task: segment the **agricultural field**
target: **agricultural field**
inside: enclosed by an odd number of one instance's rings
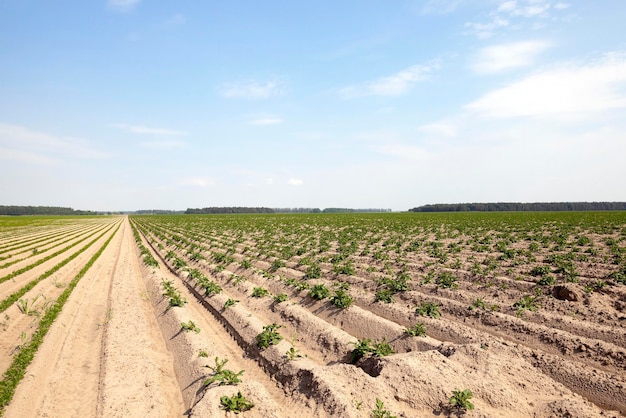
[[[73,218],[0,218],[0,371],[0,414],[11,416],[129,416],[188,416],[311,417],[375,417],[470,416],[481,417],[626,416],[626,212],[581,212],[577,213],[327,214],[299,215],[193,215]]]

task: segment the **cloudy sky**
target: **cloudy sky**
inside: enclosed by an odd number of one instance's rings
[[[619,0],[423,0],[269,1],[25,0],[0,2],[0,204],[68,206],[90,210],[179,209],[212,206],[327,207],[375,207],[405,210],[422,204],[463,202],[626,201],[626,2]]]

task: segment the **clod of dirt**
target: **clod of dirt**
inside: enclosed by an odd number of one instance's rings
[[[581,296],[575,288],[574,286],[567,284],[559,285],[553,287],[553,293],[554,297],[560,300],[565,300],[573,302],[577,302],[581,300]]]

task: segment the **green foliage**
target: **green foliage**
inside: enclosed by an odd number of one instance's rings
[[[335,290],[335,294],[330,298],[330,302],[336,307],[340,309],[345,309],[351,306],[353,302],[353,298],[350,295],[348,291],[340,288]]]
[[[285,293],[281,293],[279,294],[274,296],[273,299],[275,303],[281,303],[288,300],[288,295]]]
[[[316,279],[320,278],[322,273],[321,268],[318,263],[313,263],[308,266],[305,273],[304,279]]]
[[[290,343],[291,345],[290,349],[286,352],[287,360],[292,361],[298,358],[299,358],[303,357],[299,349],[296,349],[295,345],[296,341],[296,335],[295,332],[292,336]]]
[[[230,397],[226,396],[222,396],[220,399],[221,406],[227,411],[231,411],[237,414],[245,411],[249,410],[254,407],[254,404],[243,396],[240,391],[235,395]]]
[[[441,314],[439,310],[439,305],[433,302],[422,302],[419,307],[416,308],[416,314],[420,316],[427,316],[435,319],[440,318]]]
[[[243,381],[239,378],[244,374],[244,369],[236,373],[230,370],[222,368],[229,361],[225,359],[221,361],[216,356],[215,361],[215,366],[205,366],[211,369],[213,373],[212,377],[207,379],[203,382],[203,386],[207,386],[215,382],[218,382],[218,386],[231,385],[236,385]]]
[[[453,391],[453,396],[449,400],[449,404],[454,407],[460,410],[474,410],[474,405],[469,401],[473,396],[472,392],[468,389],[462,390],[464,391],[456,390]]]
[[[235,299],[228,298],[225,303],[223,309],[225,310],[239,302],[238,300],[233,300]]]
[[[445,271],[442,271],[436,281],[436,283],[439,287],[444,288],[458,288],[458,283],[457,285],[458,278],[453,275],[449,272]]]
[[[520,317],[524,310],[536,311],[539,306],[538,300],[538,296],[525,295],[520,299],[514,303],[513,307],[517,309],[517,316]]]
[[[198,333],[200,332],[200,328],[191,320],[190,319],[187,323],[183,322],[181,322],[181,330],[186,331],[192,331],[196,333]]]
[[[313,286],[309,292],[309,296],[314,299],[317,300],[322,300],[329,297],[330,295],[330,290],[327,288],[322,284],[318,284]]]
[[[287,266],[285,265],[287,264],[283,261],[279,259],[275,259],[272,263],[268,271],[273,273],[276,272],[279,268]]]
[[[165,280],[161,282],[164,291],[164,295],[169,298],[169,307],[182,307],[187,301],[185,297],[181,294],[179,290],[174,287],[173,282]]]
[[[376,398],[376,405],[375,409],[371,411],[371,413],[370,417],[373,418],[397,418],[397,417],[393,415],[385,408],[384,403],[380,399]]]
[[[260,287],[254,287],[252,293],[252,297],[259,298],[266,296],[269,294],[268,290],[264,288]]]
[[[487,307],[485,303],[482,299],[478,298],[470,305],[469,310],[479,309],[486,310],[487,308]]]
[[[536,283],[541,286],[550,286],[556,284],[556,280],[553,275],[548,274],[547,275],[543,275]]]
[[[381,289],[376,291],[375,296],[375,300],[376,302],[380,301],[386,303],[392,303],[393,301],[393,292],[389,289]]]
[[[416,323],[416,324],[404,330],[405,333],[411,336],[426,336],[426,328],[424,324],[422,323]]]
[[[395,353],[391,345],[387,342],[385,338],[379,342],[373,342],[372,340],[365,338],[367,339],[359,340],[355,343],[351,343],[356,347],[350,352],[351,361],[353,364],[363,357],[369,353],[377,357],[381,357],[389,355]]]
[[[274,323],[266,326],[265,325],[262,332],[256,336],[257,346],[261,349],[267,348],[271,345],[278,344],[283,338],[276,330],[283,327],[282,325],[278,325]]]
[[[205,288],[205,295],[208,296],[212,296],[216,294],[218,294],[222,292],[222,287],[220,286],[216,283],[212,281],[204,283],[203,286],[204,290]]]

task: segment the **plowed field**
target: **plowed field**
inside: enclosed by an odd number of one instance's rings
[[[182,416],[213,417],[236,416],[224,409],[237,408],[235,397],[239,392],[252,406],[242,417],[376,417],[469,416],[484,417],[626,416],[626,213],[609,213],[214,215],[60,218],[14,224],[0,222],[0,369],[4,374],[0,387],[1,412],[8,417],[120,416]]]

